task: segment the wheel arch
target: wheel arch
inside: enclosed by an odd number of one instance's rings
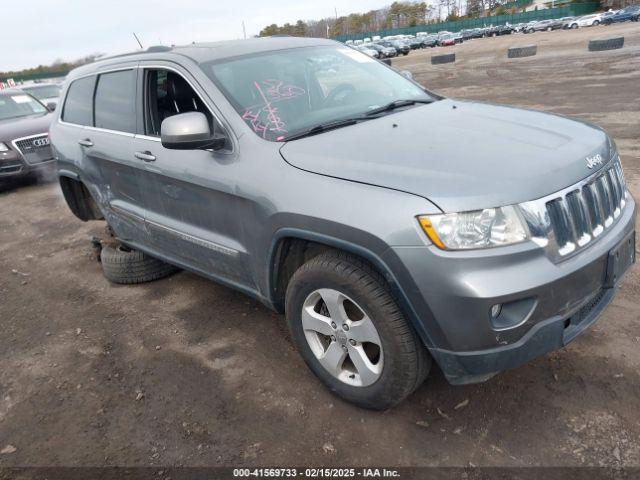
[[[297,268],[310,259],[319,254],[330,250],[343,251],[356,256],[365,261],[383,276],[390,288],[392,294],[409,321],[414,327],[426,347],[431,348],[434,344],[424,322],[420,317],[405,290],[389,265],[383,260],[382,255],[358,244],[322,233],[295,228],[281,228],[273,237],[268,257],[267,274],[267,285],[269,302],[274,309],[280,313],[284,313],[284,296],[288,282]],[[432,315],[429,310],[428,315]]]
[[[76,217],[83,221],[96,220],[103,220],[104,218],[95,200],[86,186],[80,179],[79,175],[74,172],[66,170],[59,170],[59,183],[66,202],[69,208]]]

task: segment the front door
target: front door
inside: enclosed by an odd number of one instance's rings
[[[241,199],[235,195],[235,157],[230,148],[219,152],[204,150],[167,150],[160,143],[160,127],[163,119],[173,115],[199,110],[209,118],[212,129],[223,129],[188,79],[187,74],[173,68],[141,68],[142,79],[139,84],[143,92],[144,134],[135,137],[136,154],[144,166],[141,182],[146,212],[146,224],[155,247],[163,254],[210,276],[247,286],[251,277],[247,268],[246,250],[242,243],[242,224],[239,215]]]

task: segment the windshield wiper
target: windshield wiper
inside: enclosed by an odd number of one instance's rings
[[[412,105],[419,104],[429,104],[435,101],[432,99],[405,99],[403,100],[396,100],[389,103],[385,105],[368,111],[365,115],[372,116],[399,108]]]
[[[326,132],[327,131],[355,124],[362,121],[374,119],[378,114],[394,110],[394,109],[417,104],[426,104],[433,103],[434,99],[406,99],[404,100],[396,100],[385,105],[368,111],[362,115],[357,116],[326,123],[322,123],[301,132],[293,134],[284,138],[284,141],[294,140]]]
[[[361,121],[371,120],[373,117],[363,116],[358,116],[325,123],[321,123],[301,132],[293,134],[282,139],[286,141],[294,140],[314,135],[346,126],[353,125]]]

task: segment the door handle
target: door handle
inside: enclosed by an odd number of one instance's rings
[[[91,147],[94,145],[92,141],[91,140],[87,138],[87,139],[80,140],[79,139],[78,144],[85,147]]]
[[[145,152],[135,152],[134,156],[137,158],[146,162],[152,162],[156,160],[156,157],[148,151],[143,151]]]

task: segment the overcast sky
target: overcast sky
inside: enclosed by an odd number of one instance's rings
[[[389,4],[391,0],[355,0],[327,2],[322,0],[127,0],[94,1],[90,0],[30,0],[23,2],[12,0],[3,3],[2,10],[0,72],[51,63],[56,59],[71,60],[96,52],[112,54],[130,51],[138,47],[131,32],[136,31],[145,47],[155,44],[182,44],[192,42],[242,38],[242,21],[244,20],[248,36],[256,34],[265,26],[274,23],[294,22],[299,19],[319,19],[334,15],[334,5],[340,15],[357,12],[363,12]]]

